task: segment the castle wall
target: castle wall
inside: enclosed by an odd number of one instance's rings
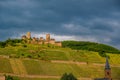
[[[44,44],[49,44],[49,42],[47,41],[45,41]]]
[[[62,44],[61,42],[60,42],[55,42],[55,46],[60,46],[61,48]]]
[[[42,37],[40,37],[40,41],[44,41],[44,38]]]
[[[37,42],[37,38],[33,37],[31,43],[33,44],[37,44],[38,40]]]
[[[54,45],[55,43],[55,39],[51,39],[49,42],[49,43]]]
[[[44,44],[44,42],[43,41],[39,41],[38,44]]]

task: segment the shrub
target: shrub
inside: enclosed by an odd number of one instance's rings
[[[23,47],[27,47],[28,46],[24,44]]]
[[[106,51],[100,51],[98,52],[101,57],[106,57],[111,58],[104,52]]]
[[[71,72],[70,74],[64,73],[61,78],[60,80],[77,80],[77,79]]]
[[[21,80],[17,77],[14,77],[9,75],[5,75],[5,80]]]

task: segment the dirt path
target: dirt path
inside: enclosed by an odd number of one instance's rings
[[[90,64],[86,62],[81,62],[73,61],[69,61],[57,60],[51,60],[52,63],[59,63],[72,64],[83,65],[85,65]],[[97,66],[105,66],[105,64],[95,63],[90,63],[92,65]],[[120,65],[111,65],[111,67],[120,67]]]
[[[19,59],[10,59],[10,63],[13,71],[15,74],[20,74],[24,75],[28,73],[27,72],[21,60]]]
[[[51,60],[52,63],[59,63],[72,64],[80,64],[87,65],[87,63],[85,62],[80,62],[68,61],[56,60]]]
[[[9,59],[12,69],[14,74],[19,74],[19,71],[17,70],[19,70],[14,59]]]

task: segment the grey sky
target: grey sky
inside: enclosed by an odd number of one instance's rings
[[[20,38],[21,35],[27,33],[25,32],[30,31],[33,33],[32,35],[37,37],[42,36],[46,33],[51,33],[53,38],[54,37],[58,40],[66,40],[70,39],[75,40],[96,41],[97,42],[104,43],[120,48],[120,36],[119,38],[120,30],[120,0],[0,0],[0,40],[5,40],[8,38]]]

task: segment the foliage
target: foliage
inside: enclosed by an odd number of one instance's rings
[[[23,41],[20,39],[9,39],[11,38],[8,39],[4,42],[9,43],[9,42],[16,43],[21,43]]]
[[[71,72],[70,74],[64,73],[60,80],[77,80],[77,79]]]
[[[100,51],[98,52],[101,57],[106,57],[111,58],[104,52],[106,51]]]
[[[16,46],[16,43],[21,43],[23,41],[20,39],[8,39],[5,41],[0,41],[0,47],[3,48],[10,45],[11,46]]]
[[[108,45],[97,43],[91,42],[77,41],[64,41],[63,40],[62,45],[64,48],[67,47],[72,48],[70,49],[81,50],[85,50],[98,52],[101,51],[105,51],[107,53],[120,53],[120,51],[117,49]]]
[[[8,45],[12,46],[16,46],[16,43],[21,43],[23,41],[20,39],[7,39],[5,42],[7,47]]]
[[[7,45],[6,44],[5,42],[0,42],[0,47],[3,48]]]
[[[24,44],[24,45],[21,46],[26,47],[28,46]]]
[[[9,75],[5,75],[5,80],[19,80],[19,78],[18,77],[14,77]]]

